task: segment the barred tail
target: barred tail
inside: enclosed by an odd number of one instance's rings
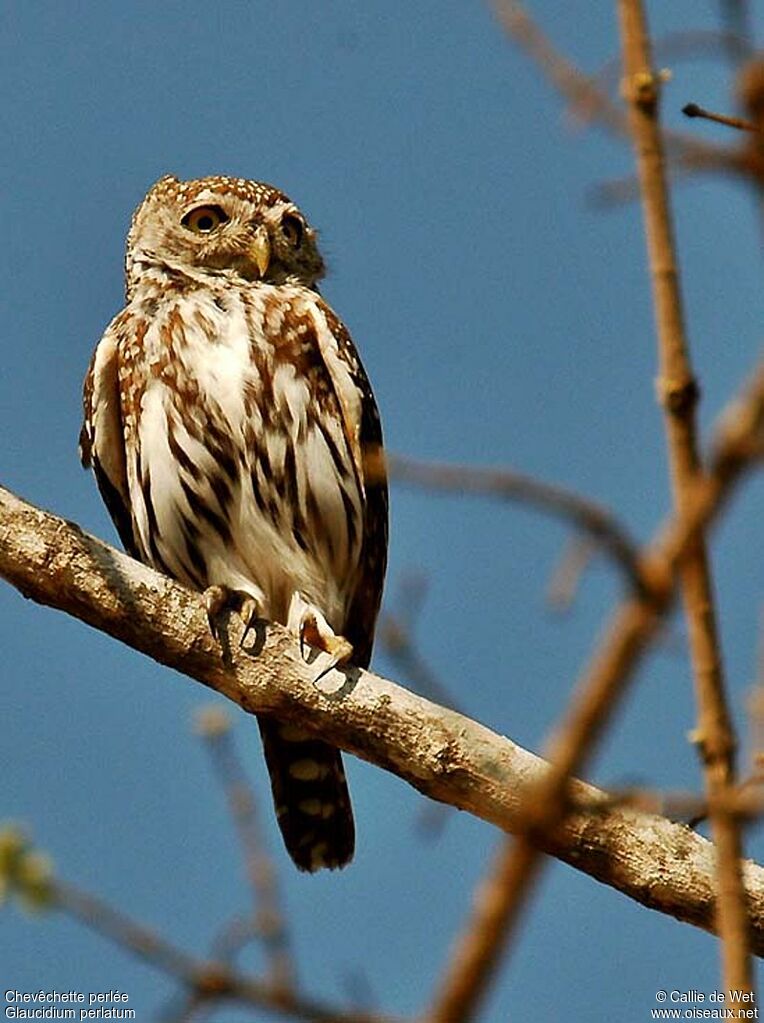
[[[258,717],[259,724],[278,822],[288,852],[299,869],[312,872],[322,868],[336,869],[344,866],[352,859],[354,848],[354,824],[349,794],[339,750],[311,737],[296,725],[269,718]]]

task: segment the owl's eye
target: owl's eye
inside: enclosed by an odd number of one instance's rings
[[[182,219],[181,223],[193,232],[201,234],[208,234],[230,219],[221,207],[212,205],[198,207],[188,212]]]
[[[288,213],[282,218],[281,225],[281,230],[288,243],[295,248],[299,247],[302,241],[304,232],[304,224],[301,218],[295,214]]]

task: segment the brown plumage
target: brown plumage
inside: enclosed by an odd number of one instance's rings
[[[381,470],[382,433],[374,397],[350,335],[316,290],[324,269],[314,232],[296,206],[281,191],[261,183],[222,176],[186,182],[167,176],[156,183],[134,215],[126,249],[127,304],[108,327],[93,356],[85,383],[82,463],[93,468],[102,495],[128,553],[207,595],[212,617],[223,601],[234,598],[246,616],[253,614],[288,625],[312,645],[332,654],[332,663],[368,666],[386,566],[387,490]],[[353,819],[339,751],[304,732],[299,722],[258,719],[279,822],[288,851],[301,870],[343,866],[354,854]]]

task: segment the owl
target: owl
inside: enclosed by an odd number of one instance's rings
[[[213,635],[221,609],[233,606],[249,626],[257,616],[292,628],[303,645],[329,653],[332,666],[369,664],[385,571],[387,540],[387,488],[383,470],[381,425],[374,396],[349,332],[317,290],[325,269],[314,231],[298,207],[282,191],[261,182],[218,176],[188,181],[165,175],[150,190],[132,218],[126,250],[126,304],[109,325],[94,352],[84,384],[84,421],[79,444],[83,466],[90,467],[124,546],[132,556],[204,594]],[[299,721],[258,717],[279,826],[287,849],[298,868],[308,871],[345,866],[354,853],[354,824],[340,752],[310,735]]]

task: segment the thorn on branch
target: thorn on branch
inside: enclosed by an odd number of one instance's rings
[[[758,134],[761,134],[761,129],[754,123],[742,118],[726,115],[718,114],[702,107],[695,103],[688,103],[682,109],[682,113],[689,118],[699,118],[707,120],[740,130]]]

